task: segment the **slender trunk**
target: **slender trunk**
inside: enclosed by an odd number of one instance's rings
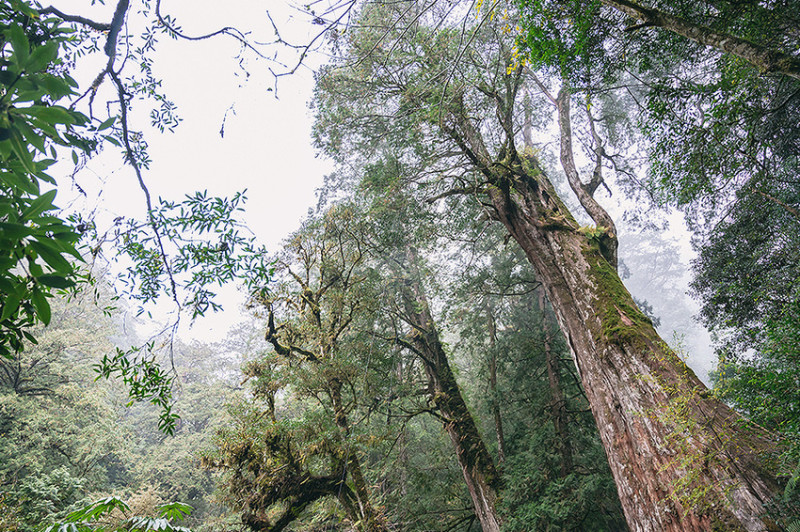
[[[435,327],[426,296],[421,284],[416,266],[417,259],[415,251],[409,247],[406,253],[408,272],[411,278],[401,285],[402,296],[406,309],[406,317],[413,331],[407,341],[408,345],[420,358],[433,388],[432,400],[445,420],[444,426],[454,447],[478,519],[484,532],[500,532],[500,520],[496,511],[498,475],[493,461],[462,396]]]
[[[768,530],[771,523],[764,515],[764,505],[779,491],[775,477],[762,466],[760,455],[775,448],[772,436],[746,422],[725,405],[714,399],[695,375],[658,336],[649,320],[638,310],[613,267],[604,258],[595,239],[578,227],[535,162],[516,159],[505,168],[492,170],[494,179],[487,192],[497,217],[523,249],[544,286],[572,352],[614,476],[625,515],[631,530],[644,531]]]
[[[551,401],[551,415],[557,440],[558,449],[561,456],[561,476],[565,477],[573,471],[573,457],[572,446],[569,431],[566,404],[560,380],[560,371],[558,358],[551,348],[551,331],[547,319],[545,297],[544,291],[540,289],[538,297],[539,308],[542,316],[542,326],[543,342]]]
[[[491,404],[498,447],[498,464],[502,464],[505,462],[506,450],[501,413],[499,406],[499,396],[497,388],[497,353],[496,348],[497,332],[495,319],[491,309],[487,309],[489,328],[489,338],[490,346],[489,357],[489,385],[491,400]]]

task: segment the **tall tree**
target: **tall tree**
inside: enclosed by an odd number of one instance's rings
[[[404,258],[400,263],[400,280],[399,296],[404,309],[402,316],[411,329],[401,342],[420,358],[430,381],[429,390],[431,400],[439,412],[454,449],[473,503],[474,510],[484,532],[499,532],[501,523],[497,509],[498,491],[500,480],[495,464],[469,410],[453,373],[431,312],[430,306],[419,272],[419,259],[413,245],[407,244]]]
[[[360,408],[366,372],[359,371],[360,364],[370,365],[369,350],[364,349],[364,337],[354,327],[365,320],[376,301],[370,290],[374,280],[365,263],[363,244],[354,235],[356,222],[347,207],[340,207],[319,220],[311,220],[293,237],[276,263],[277,284],[257,295],[254,304],[263,309],[266,325],[265,338],[272,348],[272,362],[267,358],[249,365],[248,373],[257,379],[257,398],[265,402],[264,410],[250,408],[237,421],[238,427],[219,436],[219,455],[208,460],[209,465],[230,471],[226,490],[234,496],[235,506],[243,512],[243,523],[254,530],[281,531],[299,517],[308,506],[324,498],[336,498],[343,506],[351,523],[360,530],[386,530],[385,520],[377,506],[362,463],[360,446],[353,443],[360,438],[354,417]],[[278,391],[293,395],[307,422],[296,428],[287,425],[276,404]],[[268,513],[281,505],[285,507],[274,519]],[[302,402],[312,402],[304,408]]]
[[[488,14],[464,31],[439,17],[444,6],[396,4],[364,7],[359,30],[352,33],[341,59],[319,77],[317,96],[319,144],[341,163],[375,156],[375,146],[396,142],[402,156],[415,161],[420,171],[405,185],[425,198],[463,193],[474,195],[520,245],[545,288],[573,354],[611,466],[629,526],[635,530],[703,530],[714,527],[744,530],[766,530],[773,521],[765,515],[765,505],[779,489],[774,473],[764,468],[759,456],[774,449],[773,435],[746,423],[727,406],[709,396],[704,386],[663,341],[623,287],[615,268],[615,235],[607,226],[581,228],[564,205],[532,150],[519,149],[521,91],[530,81],[524,67],[514,67],[513,54],[500,25],[490,23]],[[590,198],[578,191],[588,186],[570,177],[570,185],[590,217],[596,210]],[[565,129],[571,117],[561,106],[562,148],[570,148]],[[415,151],[409,140],[417,137],[426,148]]]
[[[790,357],[774,356],[773,342],[765,337],[767,329],[790,333],[796,289],[800,198],[796,171],[800,165],[800,131],[796,119],[800,104],[800,83],[797,78],[798,20],[797,2],[618,2],[605,0],[589,4],[577,2],[520,2],[525,45],[536,68],[556,69],[592,94],[618,94],[627,89],[634,97],[627,106],[639,126],[649,158],[647,183],[658,201],[683,208],[689,226],[697,232],[695,242],[701,258],[694,264],[696,293],[703,300],[702,319],[720,340],[716,349],[725,375],[736,375],[739,364],[755,387],[750,391],[768,402],[781,403],[786,396],[777,386],[773,395],[768,392],[774,368],[789,373],[798,370]],[[750,399],[726,397],[750,413]],[[747,386],[743,380],[733,387],[742,392]]]
[[[375,260],[384,259],[395,280],[390,286],[394,293],[395,311],[405,330],[398,331],[397,341],[417,358],[428,379],[427,393],[449,437],[471,498],[475,514],[483,531],[499,531],[501,522],[497,509],[498,492],[501,486],[500,477],[493,459],[464,398],[441,338],[432,309],[423,273],[426,269],[418,247],[432,245],[436,240],[430,214],[414,202],[401,186],[406,169],[402,161],[388,155],[364,169],[364,174],[358,185],[358,190],[368,198],[369,208],[364,214],[370,226],[369,233],[374,244],[371,251]]]

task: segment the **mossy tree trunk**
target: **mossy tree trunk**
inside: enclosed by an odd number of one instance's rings
[[[628,526],[635,531],[769,530],[772,525],[764,507],[780,490],[775,475],[764,468],[762,457],[776,448],[772,435],[752,425],[710,395],[705,386],[660,337],[647,317],[638,309],[616,272],[616,234],[609,217],[592,195],[602,181],[602,159],[598,151],[594,175],[587,185],[580,180],[572,153],[569,96],[565,88],[555,97],[531,74],[532,81],[556,108],[560,132],[560,158],[573,193],[597,227],[583,228],[578,225],[541,168],[530,147],[518,152],[515,142],[517,98],[528,73],[524,67],[507,71],[491,93],[496,106],[497,130],[503,139],[492,152],[481,128],[467,112],[463,98],[450,105],[447,118],[440,126],[482,176],[485,205],[490,216],[502,223],[527,256],[547,294],[572,353],[613,473]],[[596,140],[591,113],[588,121]]]
[[[613,268],[605,259],[596,240],[581,230],[554,195],[552,186],[538,169],[533,176],[519,158],[505,166],[512,170],[497,172],[487,192],[498,217],[525,252],[547,292],[575,361],[605,448],[629,527],[637,531],[769,530],[763,507],[779,489],[773,476],[762,468],[759,455],[775,446],[769,435],[748,423],[722,403],[710,397],[705,386],[660,338],[649,321],[638,309]]]
[[[431,398],[443,420],[444,427],[451,440],[469,492],[473,503],[475,514],[484,532],[499,532],[501,523],[496,509],[499,478],[495,465],[462,396],[438,334],[416,264],[417,258],[415,250],[409,246],[406,251],[406,262],[403,274],[405,278],[400,285],[400,296],[405,307],[404,318],[412,328],[411,334],[402,343],[416,354],[422,362],[431,385]]]

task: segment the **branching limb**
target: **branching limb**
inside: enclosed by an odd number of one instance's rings
[[[47,8],[40,9],[37,11],[41,14],[53,14],[65,21],[80,24],[101,32],[111,30],[111,25],[106,23],[101,23],[84,17],[67,14],[52,6],[48,6]]]
[[[558,106],[558,118],[560,133],[560,160],[567,177],[570,186],[581,205],[597,226],[605,228],[606,236],[604,245],[605,251],[605,257],[613,267],[617,267],[617,242],[616,229],[613,220],[606,210],[595,200],[590,191],[590,185],[584,185],[580,178],[574,159],[572,144],[572,133],[570,111],[570,92],[565,84],[561,89],[556,99]]]

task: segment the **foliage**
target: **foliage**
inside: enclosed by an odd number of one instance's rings
[[[54,300],[52,323],[47,329],[31,331],[40,339],[38,345],[28,345],[11,360],[0,360],[0,457],[0,489],[7,503],[15,505],[19,529],[28,532],[50,517],[62,516],[76,504],[84,502],[87,494],[108,481],[108,467],[118,456],[123,436],[114,423],[113,408],[105,398],[106,389],[93,385],[88,361],[110,347],[107,337],[113,329],[111,321],[95,307],[90,294],[85,293],[67,305],[61,300]]]
[[[276,264],[276,281],[267,292],[254,298],[255,311],[263,314],[267,324],[266,338],[273,352],[262,354],[244,369],[253,382],[254,402],[237,407],[234,427],[219,433],[216,452],[208,456],[207,463],[224,471],[226,498],[242,512],[244,522],[252,527],[273,527],[276,531],[302,516],[308,506],[327,498],[337,500],[349,520],[359,529],[369,530],[377,517],[360,468],[364,442],[380,436],[367,437],[353,419],[363,411],[363,404],[384,385],[375,369],[386,362],[370,358],[375,340],[359,328],[370,321],[370,309],[377,303],[375,277],[365,265],[363,244],[356,236],[358,221],[349,207],[340,205],[320,220],[311,220],[291,238]]]
[[[782,435],[784,439],[780,465],[789,480],[782,500],[776,502],[776,511],[779,517],[800,516],[800,491],[796,488],[800,474],[800,414],[797,410],[797,405],[800,400],[797,384],[800,373],[800,299],[795,292],[793,301],[786,305],[779,318],[766,320],[764,334],[756,356],[738,355],[734,352],[728,352],[729,356],[721,359],[719,367],[713,376],[715,381],[715,391],[724,399],[732,402],[754,421]]]
[[[44,529],[44,532],[144,532],[156,531],[173,532],[192,532],[187,528],[173,524],[173,521],[181,521],[192,512],[191,506],[180,503],[169,503],[158,506],[158,517],[132,516],[127,518],[119,525],[108,526],[102,523],[103,517],[109,517],[118,512],[128,514],[131,508],[121,499],[114,497],[107,497],[86,506],[69,514],[62,522],[51,525]]]
[[[83,260],[81,253],[94,259],[112,244],[114,257],[127,272],[119,292],[143,303],[154,302],[161,294],[170,297],[176,305],[175,329],[185,306],[193,318],[220,309],[212,287],[240,279],[249,289],[253,271],[260,278],[266,277],[270,265],[263,263],[264,252],[251,237],[242,235],[243,226],[236,221],[246,197],[241,193],[231,198],[211,198],[203,191],[178,202],[162,200],[154,207],[142,176],[149,163],[146,140],[127,123],[132,96],[150,97],[159,107],[151,116],[154,126],[163,131],[173,129],[179,121],[172,103],[160,91],[160,81],[153,76],[151,57],[159,34],[175,21],[153,13],[154,6],[145,1],[144,11],[155,18],[138,45],[118,48],[122,66],[116,67],[118,34],[129,4],[120,2],[120,13],[110,25],[64,14],[53,8],[40,9],[22,0],[12,0],[0,6],[0,23],[2,52],[0,138],[0,191],[0,355],[11,358],[25,343],[37,341],[30,331],[37,322],[47,324],[51,317],[49,298],[88,278],[76,270],[75,263]],[[85,160],[101,149],[105,142],[122,148],[124,159],[133,169],[144,192],[147,215],[146,221],[116,219],[113,229],[98,236],[94,219],[77,214],[68,217],[55,211],[56,180],[45,172],[60,154],[70,149],[77,174]],[[103,376],[120,375],[131,388],[131,400],[149,400],[162,406],[161,428],[172,431],[176,420],[170,410],[171,376],[157,362],[150,344],[107,356],[99,366]],[[100,53],[98,29],[106,30],[104,52],[109,58],[105,68],[82,93],[69,73],[86,54]],[[104,80],[111,80],[115,88],[114,102],[104,120],[95,117],[93,103]],[[140,73],[123,77],[126,60],[140,65]],[[82,99],[89,118],[76,110]],[[82,235],[87,242],[82,250],[76,247]],[[111,110],[119,105],[118,117]],[[74,25],[66,29],[64,20]]]
[[[81,258],[75,247],[81,230],[53,213],[56,190],[50,188],[57,183],[46,171],[55,161],[57,145],[85,152],[91,151],[96,146],[91,133],[108,125],[93,126],[84,114],[57,104],[62,100],[75,94],[76,83],[64,70],[59,51],[67,45],[71,30],[64,28],[57,19],[40,17],[30,4],[20,0],[11,0],[0,6],[0,53],[3,59],[0,71],[0,230],[0,356],[9,358],[23,347],[24,340],[36,341],[29,331],[38,322],[47,324],[51,317],[49,300],[51,292],[71,288],[79,278],[68,256],[77,261]]]
[[[120,252],[132,261],[123,280],[132,299],[144,302],[153,302],[161,296],[175,297],[178,292],[186,299],[180,304],[191,309],[191,318],[202,316],[209,311],[218,311],[222,308],[214,299],[215,293],[209,288],[213,285],[220,286],[239,280],[248,293],[255,291],[263,285],[271,272],[265,249],[255,243],[254,237],[240,234],[247,229],[235,218],[242,213],[246,197],[243,193],[237,193],[231,198],[210,197],[204,191],[186,196],[182,202],[172,202],[161,199],[146,223],[129,220],[126,226],[115,230]],[[174,252],[170,254],[170,261],[165,263],[159,241],[153,230],[168,241]]]
[[[797,173],[800,163],[800,132],[796,119],[800,98],[800,85],[791,71],[759,66],[754,57],[744,52],[691,41],[655,18],[623,16],[616,2],[603,2],[593,8],[578,2],[560,0],[543,2],[518,1],[524,22],[523,37],[535,68],[554,68],[567,64],[565,75],[586,92],[613,92],[620,86],[636,96],[627,113],[636,117],[648,157],[647,185],[660,203],[683,208],[690,227],[697,231],[694,291],[702,299],[702,319],[718,338],[719,367],[714,377],[718,394],[757,422],[785,437],[784,472],[796,476],[796,412],[792,411],[798,399],[790,383],[797,377],[798,359],[793,352],[797,334],[798,227],[800,219]],[[796,58],[798,35],[792,28],[797,24],[798,4],[793,0],[771,3],[747,2],[670,2],[626,3],[666,16],[678,17],[702,33],[714,32],[727,38],[763,48],[774,58],[783,53]],[[593,50],[603,58],[590,63],[591,51],[577,45],[593,38],[599,45]],[[552,42],[543,49],[561,48],[545,58],[535,50],[542,40]],[[565,29],[564,36],[543,31],[555,24]],[[599,70],[612,76],[589,76]],[[554,20],[555,13],[568,14]]]
[[[224,512],[210,501],[214,484],[209,473],[197,467],[195,454],[204,444],[217,425],[221,404],[232,395],[230,378],[235,347],[176,344],[174,357],[178,379],[174,392],[174,412],[182,415],[171,438],[156,430],[157,409],[147,403],[126,408],[126,393],[118,384],[95,380],[90,364],[112,349],[108,337],[121,337],[116,315],[106,316],[94,302],[95,294],[84,290],[71,300],[54,299],[52,323],[45,329],[32,331],[40,340],[10,360],[0,360],[0,499],[8,512],[3,514],[3,529],[31,532],[40,530],[40,525],[61,519],[101,494],[115,494],[130,505],[134,515],[152,515],[156,504],[139,504],[139,491],[152,484],[152,499],[188,501],[195,509],[184,522],[195,529]],[[99,295],[108,298],[107,287]]]

